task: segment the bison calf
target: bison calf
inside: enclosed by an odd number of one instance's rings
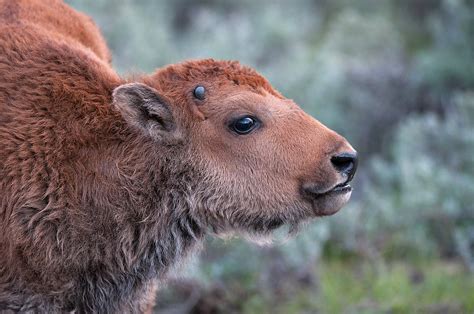
[[[205,235],[231,232],[264,235],[282,225],[296,226],[300,222],[314,217],[333,214],[347,202],[352,193],[349,185],[357,166],[356,153],[346,140],[305,113],[291,100],[285,98],[254,70],[231,61],[200,60],[171,65],[131,81],[119,77],[110,65],[109,52],[102,37],[89,18],[54,0],[0,0],[0,230],[0,311],[65,312],[145,312],[152,308],[156,288],[171,266],[175,265],[199,244]]]

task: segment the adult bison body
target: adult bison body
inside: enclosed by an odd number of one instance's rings
[[[169,66],[129,82],[120,78],[110,66],[108,50],[99,32],[88,18],[58,1],[48,0],[0,0],[0,311],[65,312],[143,312],[151,309],[159,280],[201,242],[205,235],[232,232],[263,235],[282,225],[294,226],[311,217],[333,214],[348,201],[351,191],[349,184],[356,167],[355,152],[344,139],[306,114],[292,101],[285,98],[255,71],[236,62],[208,60],[191,61]]]

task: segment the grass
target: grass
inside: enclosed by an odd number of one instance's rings
[[[300,277],[288,274],[284,275],[275,273],[272,284],[263,283],[256,272],[250,272],[250,277],[243,272],[238,272],[229,277],[221,278],[220,283],[211,281],[207,287],[200,285],[197,281],[191,282],[174,291],[172,286],[159,293],[161,301],[156,307],[157,313],[169,313],[159,311],[172,305],[179,306],[190,300],[193,291],[198,292],[199,298],[191,309],[182,313],[230,313],[263,314],[355,313],[474,313],[474,274],[470,273],[458,262],[449,262],[440,260],[406,259],[402,261],[380,263],[372,263],[365,259],[354,257],[341,258],[335,257],[323,260],[314,271],[314,277]]]
[[[243,313],[374,313],[474,313],[474,275],[466,273],[460,264],[444,262],[427,262],[417,265],[398,262],[383,266],[374,266],[367,262],[348,262],[332,261],[323,263],[318,271],[319,286],[298,290],[292,298],[281,303],[277,300],[265,301],[257,295],[247,299],[243,307]]]

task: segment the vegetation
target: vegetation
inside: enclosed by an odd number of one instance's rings
[[[337,215],[311,223],[297,238],[273,247],[259,247],[237,240],[210,240],[203,254],[183,276],[160,294],[157,312],[167,314],[171,308],[179,313],[195,312],[294,313],[348,313],[413,312],[472,313],[474,309],[474,134],[474,6],[471,0],[378,0],[224,1],[211,0],[143,1],[69,0],[70,4],[94,17],[103,31],[114,54],[114,65],[121,71],[146,71],[185,59],[207,57],[238,60],[259,70],[282,92],[324,123],[347,137],[360,153],[361,161],[352,202]]]

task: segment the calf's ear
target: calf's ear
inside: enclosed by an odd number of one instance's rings
[[[178,139],[178,132],[174,117],[169,107],[156,90],[142,83],[129,83],[117,87],[113,92],[113,103],[118,108],[126,122],[134,127],[139,129],[155,139],[162,140]]]

